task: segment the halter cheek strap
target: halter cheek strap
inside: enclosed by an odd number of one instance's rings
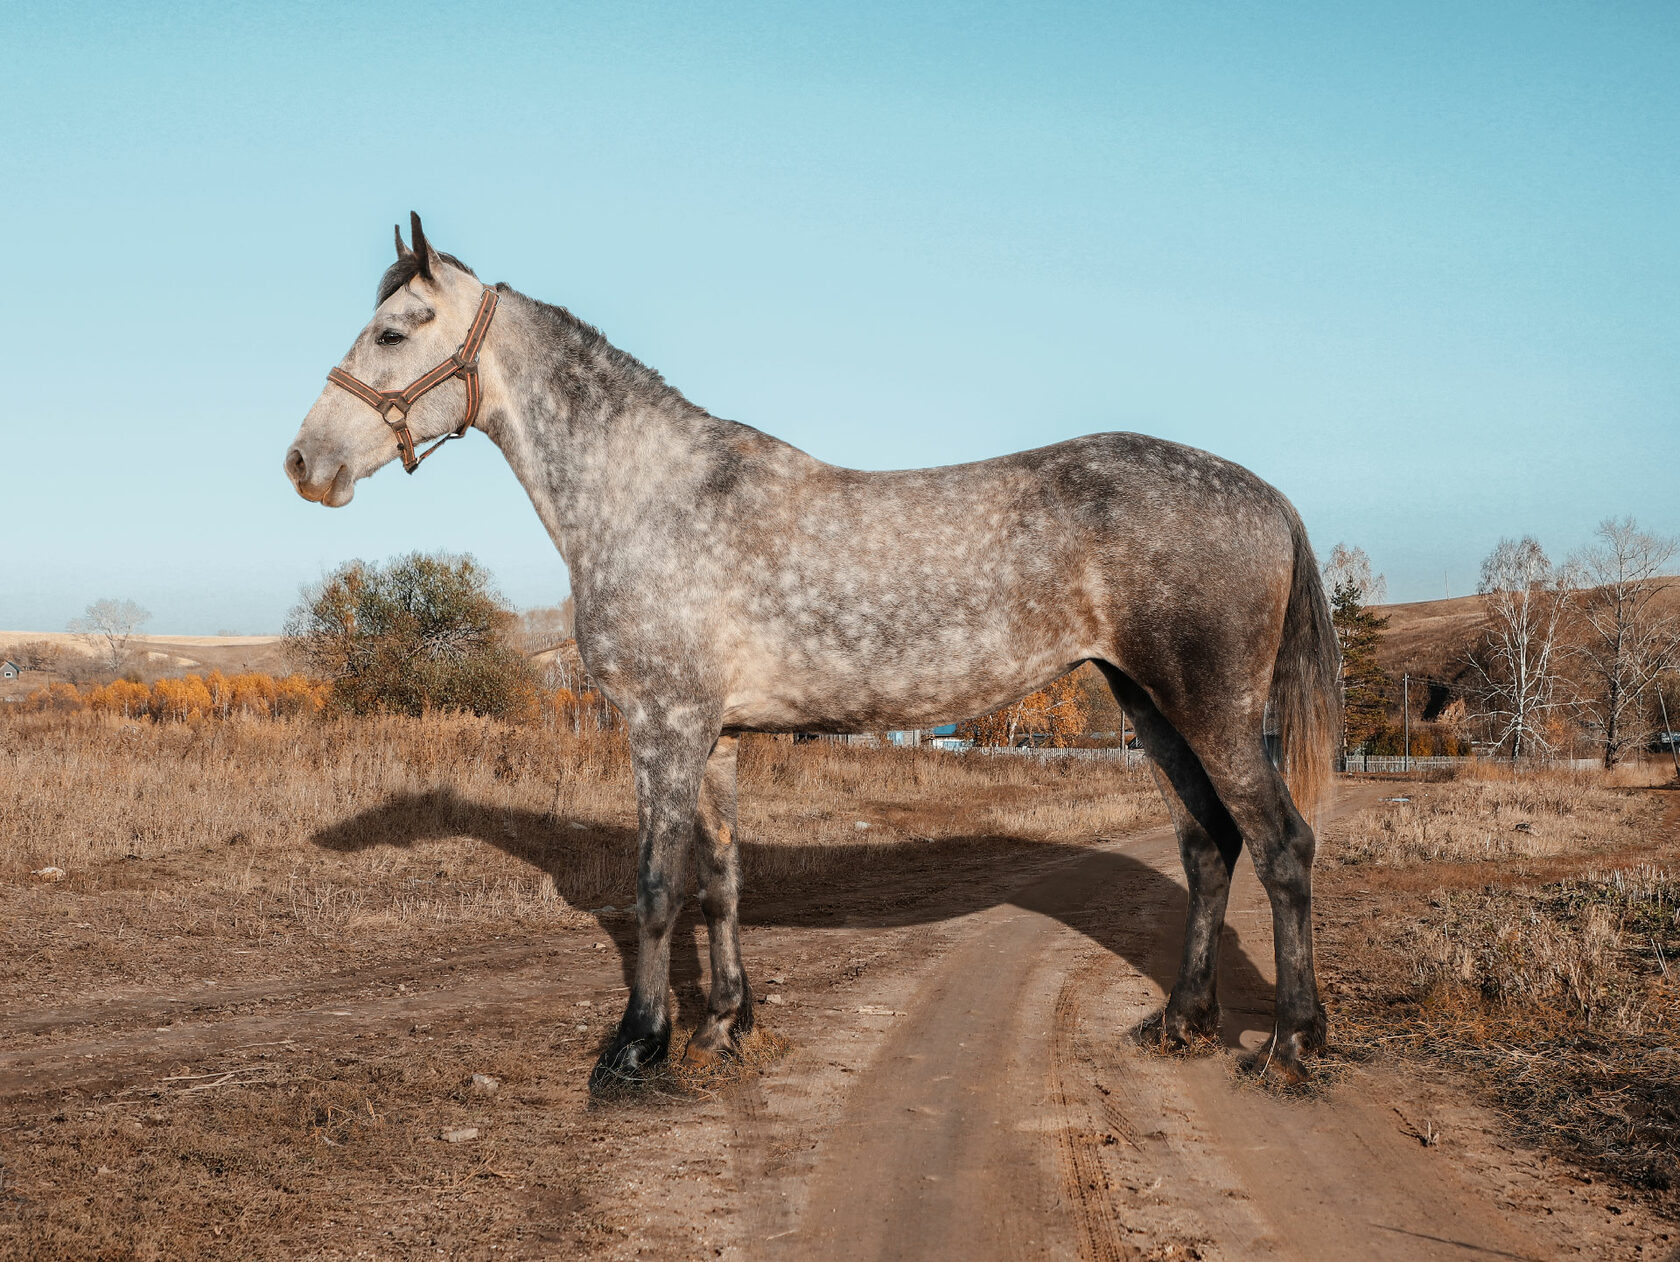
[[[447,441],[463,437],[476,419],[480,407],[481,391],[478,370],[479,353],[499,302],[496,290],[486,285],[476,313],[463,342],[454,354],[401,390],[380,392],[337,366],[328,372],[328,381],[344,389],[373,408],[394,432],[405,471],[413,475],[423,460]],[[465,414],[458,427],[418,454],[406,418],[419,399],[439,385],[455,377],[462,378],[466,392]]]

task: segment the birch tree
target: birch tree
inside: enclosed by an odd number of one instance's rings
[[[528,609],[519,615],[518,632],[521,646],[527,654],[536,654],[553,650],[574,635],[574,600],[569,594],[561,605]]]
[[[1680,548],[1680,540],[1641,530],[1632,517],[1602,521],[1596,532],[1596,542],[1580,552],[1576,560],[1583,586],[1580,602],[1582,640],[1577,652],[1588,680],[1582,708],[1599,735],[1605,768],[1614,767],[1627,753],[1645,744],[1653,731],[1649,712],[1657,675],[1680,662],[1680,620],[1659,610],[1658,596],[1679,581],[1666,573]]]
[[[1387,598],[1386,579],[1384,575],[1374,572],[1368,554],[1360,547],[1338,543],[1332,548],[1328,558],[1320,567],[1326,592],[1334,593],[1340,588],[1350,588],[1358,604],[1363,607],[1384,604]]]
[[[1562,634],[1574,591],[1570,567],[1555,567],[1537,540],[1527,535],[1519,540],[1503,539],[1483,562],[1479,590],[1485,599],[1486,617],[1482,631],[1469,656],[1470,693],[1478,700],[1497,747],[1508,748],[1512,757],[1545,756],[1555,748],[1550,729],[1569,705],[1561,670],[1567,650]]]

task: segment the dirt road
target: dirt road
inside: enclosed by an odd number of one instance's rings
[[[132,1245],[142,1227],[110,1227],[99,1196],[152,1198],[178,1216],[161,1256],[188,1256],[244,1239],[241,1256],[912,1258],[1668,1258],[1659,1223],[1536,1155],[1502,1143],[1495,1121],[1447,1087],[1374,1066],[1332,1065],[1313,1095],[1280,1097],[1235,1074],[1234,1053],[1263,1039],[1270,1010],[1270,916],[1246,862],[1234,893],[1221,967],[1228,1050],[1195,1060],[1159,1057],[1126,1034],[1160,1006],[1175,967],[1184,902],[1171,832],[1157,829],[1088,847],[927,847],[925,855],[856,888],[749,901],[744,945],[770,1027],[791,1041],[786,1056],[692,1096],[655,1092],[605,1105],[588,1103],[582,1078],[622,998],[623,916],[537,940],[477,943],[342,976],[272,977],[238,985],[103,997],[80,1007],[7,1014],[0,1026],[0,1228],[0,1243],[43,1239],[46,1189],[87,1197],[83,1225],[54,1223],[53,1253],[97,1237]],[[674,979],[680,1002],[693,1012],[701,970],[687,923]],[[197,1181],[158,1192],[158,1155],[168,1138]],[[480,1066],[507,1085],[481,1099],[461,1085]],[[471,1122],[476,1139],[440,1143],[440,1129]],[[1370,788],[1344,799],[1343,811],[1370,808]],[[213,1179],[197,1175],[214,1146]]]
[[[1352,1072],[1317,1098],[1281,1098],[1233,1076],[1231,1057],[1179,1060],[1156,1057],[1122,1035],[1159,1009],[1174,966],[1183,896],[1170,881],[1178,859],[1170,832],[1157,829],[1024,880],[1005,903],[956,922],[936,959],[894,991],[894,1016],[864,1066],[836,1065],[847,1080],[831,1099],[807,1088],[813,1105],[784,1104],[781,1125],[801,1128],[813,1141],[810,1158],[763,1192],[791,1204],[774,1255],[792,1258],[1076,1257],[1393,1258],[1605,1256],[1610,1239],[1571,1239],[1550,1228],[1552,1189],[1524,1178],[1535,1167],[1493,1142],[1475,1110],[1376,1073]],[[1223,963],[1227,1034],[1232,1049],[1257,1046],[1265,1035],[1270,1003],[1269,913],[1250,872],[1236,890]],[[791,1099],[791,1083],[823,1076],[811,1062],[841,1050],[815,1036],[761,1086],[767,1099]],[[1452,1138],[1430,1147],[1408,1132],[1427,1126]]]

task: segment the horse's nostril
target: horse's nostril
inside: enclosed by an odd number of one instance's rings
[[[299,448],[292,448],[286,458],[285,467],[288,474],[294,482],[301,482],[305,480],[306,468],[305,460]]]

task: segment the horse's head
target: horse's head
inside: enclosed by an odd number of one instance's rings
[[[477,413],[476,353],[494,309],[495,298],[463,263],[429,245],[417,214],[412,216],[412,249],[396,230],[397,261],[382,276],[374,318],[363,328],[305,418],[285,457],[285,471],[301,497],[335,508],[350,503],[355,483],[401,454],[411,473],[417,462],[412,447],[465,428]]]

